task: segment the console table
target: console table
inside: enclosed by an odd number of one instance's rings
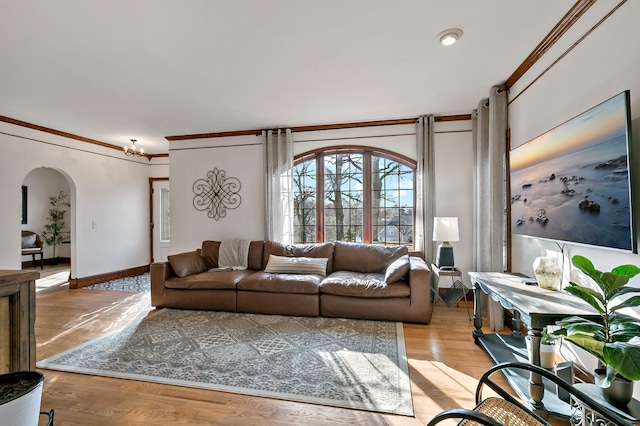
[[[570,294],[562,291],[554,291],[541,288],[536,285],[527,285],[533,281],[528,278],[504,273],[482,272],[469,272],[473,286],[474,304],[474,326],[473,337],[476,343],[482,347],[496,363],[511,361],[529,362],[540,366],[540,341],[544,327],[568,316],[578,316],[595,320],[600,318],[596,310],[585,302]],[[507,376],[507,380],[523,400],[528,402],[532,409],[541,416],[546,417],[550,414],[567,418],[570,414],[569,404],[557,398],[553,392],[548,392],[554,388],[547,389],[547,396],[540,375],[532,373],[529,377],[514,375]],[[483,334],[480,295],[481,290],[507,309],[513,310],[513,331],[511,335],[495,334]],[[527,327],[531,348],[531,360],[528,355],[524,337],[520,331],[523,324]]]
[[[35,320],[35,280],[41,276],[38,271],[22,271],[0,270],[0,374],[23,370],[34,370],[36,361],[34,328]]]

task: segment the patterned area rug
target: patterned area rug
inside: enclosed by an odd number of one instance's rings
[[[37,363],[40,368],[132,379],[342,407],[384,412],[412,416],[413,411],[402,324],[394,322],[229,313],[164,309],[124,328]]]
[[[83,287],[83,289],[106,290],[132,292],[150,292],[150,277],[148,272],[140,275],[131,276],[89,286]]]

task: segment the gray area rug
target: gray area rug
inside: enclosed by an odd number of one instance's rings
[[[263,315],[164,309],[124,328],[88,342],[37,363],[40,368],[147,381],[259,396],[413,416],[413,410],[404,341],[402,323],[328,318]]]
[[[148,272],[143,274],[112,280],[107,282],[84,287],[82,289],[105,290],[132,292],[150,292],[150,276]]]

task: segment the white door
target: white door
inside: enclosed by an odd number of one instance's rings
[[[159,262],[166,261],[169,250],[170,240],[170,209],[169,180],[154,180],[152,187],[153,193],[152,197],[153,207],[153,262]]]

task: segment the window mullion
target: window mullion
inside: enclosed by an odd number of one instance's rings
[[[372,215],[371,172],[372,171],[371,164],[371,152],[364,152],[363,159],[363,239],[365,243],[372,243]]]
[[[325,239],[324,228],[324,155],[318,155],[316,158],[316,220],[316,242],[324,242]]]

